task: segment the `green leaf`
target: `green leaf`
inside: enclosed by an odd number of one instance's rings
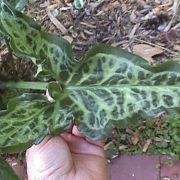
[[[10,38],[10,43],[12,48],[17,55],[22,56],[33,57],[37,59],[37,64],[41,63],[43,70],[49,73],[54,79],[59,80],[63,83],[69,77],[73,67],[78,61],[74,60],[71,46],[67,41],[60,37],[55,36],[39,30],[41,29],[37,25],[33,20],[17,11],[11,7],[8,3],[3,0],[0,4],[0,29],[4,34]]]
[[[8,164],[8,163],[4,161],[1,159],[0,160],[0,179],[3,180],[19,180],[19,179],[12,169]]]
[[[22,90],[12,89],[11,90],[10,89],[6,90],[0,91],[0,110],[5,110],[7,107],[8,101],[13,98],[21,95],[22,93],[23,95],[23,91]]]
[[[50,133],[51,134],[57,130],[58,133],[71,127],[73,118],[78,126],[79,130],[89,138],[96,140],[105,138],[110,135],[113,127],[127,127],[137,122],[138,120],[146,118],[150,119],[158,116],[166,112],[180,116],[180,62],[166,62],[156,66],[151,66],[143,59],[118,48],[115,48],[104,45],[98,45],[91,50],[89,52],[81,63],[77,63],[72,56],[72,50],[69,43],[61,38],[41,31],[34,25],[28,21],[28,18],[17,12],[2,0],[0,14],[1,31],[9,37],[11,41],[11,45],[16,54],[34,57],[37,59],[37,63],[41,63],[45,75],[50,74],[57,82],[49,82],[49,93],[54,97],[54,102],[50,103],[40,95],[27,95],[16,98],[8,103],[8,110],[0,114],[0,134],[0,149],[10,149],[10,151],[18,151],[26,148],[37,140],[40,140]],[[35,127],[33,131],[31,127],[32,123]],[[44,113],[49,115],[44,119]],[[13,124],[19,122],[21,123],[16,126]]]
[[[2,33],[0,33],[0,41],[2,41],[4,37]]]
[[[4,111],[0,111],[0,150],[4,152],[13,153],[22,151],[28,148],[34,143],[39,143],[45,137],[49,134],[54,135],[58,134],[69,129],[72,125],[72,113],[67,110],[60,108],[60,100],[55,103],[50,103],[45,96],[36,94],[25,94],[10,100],[8,104],[8,109]]]
[[[6,108],[4,105],[4,102],[2,101],[4,101],[1,90],[0,91],[0,110],[3,110],[4,106]]]
[[[9,0],[8,2],[14,7],[15,7],[16,10],[21,11],[24,9],[28,2],[28,0]]]
[[[84,8],[85,4],[85,0],[74,0],[74,5],[76,9],[80,9]]]
[[[92,139],[102,139],[110,134],[113,127],[127,127],[131,125],[136,124],[137,120],[148,118],[149,119],[156,117],[166,112],[180,116],[180,62],[166,62],[160,65],[154,67],[149,65],[145,60],[139,57],[122,50],[104,45],[98,45],[91,51],[88,54],[82,63],[74,71],[64,86],[67,95],[65,103],[70,102],[67,107],[72,110],[75,119],[80,131],[88,137]]]
[[[9,0],[9,2],[14,8],[15,6],[15,9],[19,11],[23,10],[28,2],[28,0]],[[0,36],[0,42],[3,38],[3,36],[1,33]]]

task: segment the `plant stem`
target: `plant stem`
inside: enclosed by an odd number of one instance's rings
[[[29,89],[42,90],[46,90],[49,83],[43,82],[26,82],[20,81],[16,82],[12,81],[8,82],[1,82],[0,80],[0,89],[7,89],[5,88],[12,89]]]
[[[8,55],[8,61],[10,61],[12,70],[13,76],[17,76],[17,72],[16,71],[14,62],[13,57],[12,50],[10,46],[8,38],[5,37],[5,41],[8,49],[9,54]]]

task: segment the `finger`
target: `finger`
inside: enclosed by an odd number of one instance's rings
[[[34,153],[32,152],[37,150],[35,149],[39,149],[45,145],[51,138],[51,136],[47,136],[47,137],[43,139],[43,140],[40,144],[31,146],[30,148],[26,150],[26,158],[28,158],[28,156],[32,153]]]
[[[102,147],[98,146],[95,144],[90,143],[84,139],[68,133],[63,133],[65,134],[61,134],[61,138],[62,136],[67,143],[70,149],[70,150],[72,153],[81,154],[96,155],[104,158],[105,157],[104,154],[104,149]]]
[[[52,174],[55,176],[60,177],[61,175],[66,173],[72,169],[73,163],[71,153],[67,144],[61,137],[56,137],[50,138],[52,137],[47,137],[38,145],[34,145],[30,148],[28,149],[26,153],[27,167],[28,178],[29,180],[40,179],[47,179],[45,178]],[[57,178],[52,177],[55,179]]]
[[[77,126],[75,125],[74,125],[72,130],[72,134],[79,137],[85,138],[85,136],[80,133]]]
[[[90,143],[98,146],[102,148],[104,147],[105,143],[106,142],[100,141],[94,141],[87,138],[85,139]]]
[[[84,138],[90,143],[101,147],[105,147],[104,146],[105,143],[102,141],[94,141],[87,138],[79,132],[78,128],[75,124],[75,126],[73,126],[72,133],[73,134],[76,136]]]

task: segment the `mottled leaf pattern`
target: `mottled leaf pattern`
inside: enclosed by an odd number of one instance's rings
[[[1,2],[0,17],[0,30],[6,35],[10,38],[11,47],[12,47],[16,54],[22,55],[30,57],[35,57],[38,63],[42,63],[44,69],[50,74],[57,80],[61,80],[62,83],[68,78],[73,66],[77,63],[73,58],[71,45],[67,41],[62,38],[40,31],[40,29],[33,20],[31,20],[14,9],[4,0]]]
[[[45,73],[40,75],[51,75],[48,78],[48,90],[54,101],[50,103],[44,96],[36,94],[26,94],[16,97],[9,102],[7,111],[0,111],[0,149],[6,151],[13,152],[20,151],[28,147],[33,143],[38,143],[48,134],[57,134],[70,128],[73,123],[77,124],[80,131],[88,137],[95,140],[104,138],[109,136],[113,127],[127,127],[135,123],[140,119],[156,117],[166,112],[180,116],[180,62],[167,62],[154,66],[150,65],[143,59],[118,48],[115,48],[104,45],[98,45],[88,52],[83,61],[79,63],[74,60],[72,54],[72,50],[67,42],[61,38],[41,31],[31,19],[16,11],[3,0],[0,7],[0,29],[4,34],[10,38],[12,49],[19,55],[31,56],[36,58],[37,62],[41,64]],[[19,83],[13,82],[13,83],[17,85]],[[54,82],[50,82],[53,78]]]
[[[71,127],[72,123],[72,117],[71,112],[64,110],[60,107],[59,100],[55,103],[50,103],[44,96],[35,94],[25,94],[11,100],[8,105],[8,110],[4,111],[0,111],[0,149],[9,153],[13,152],[18,152],[26,149],[34,143],[39,143],[43,138],[49,134],[54,134],[65,131]]]
[[[8,2],[14,7],[15,7],[16,10],[20,11],[24,9],[28,2],[28,0],[9,0]]]
[[[4,110],[7,109],[7,105],[8,101],[14,97],[19,96],[25,92],[23,90],[21,93],[21,90],[13,89],[9,90],[1,91],[0,89],[0,110]]]
[[[7,163],[1,159],[0,160],[0,179],[3,180],[19,180],[19,179],[15,173],[14,173],[12,169],[8,164],[9,163]]]
[[[132,60],[129,53],[129,60],[122,56],[120,49],[119,54],[108,54],[104,53],[111,47],[100,45],[94,49],[99,49],[98,53],[87,58],[74,72],[71,77],[66,83],[66,89],[68,96],[65,103],[70,102],[69,105],[72,109],[77,124],[78,124],[80,131],[90,138],[97,139],[102,139],[112,127],[117,125],[120,127],[128,126],[138,119],[156,117],[165,112],[176,113],[180,113],[180,63],[176,62],[172,62],[168,71],[167,66],[169,62],[165,63],[158,67],[152,67],[142,60],[143,65],[146,69],[140,65],[133,62],[138,62],[139,57],[134,55]],[[103,46],[106,51],[101,52],[100,49]],[[67,100],[69,98],[73,103]]]

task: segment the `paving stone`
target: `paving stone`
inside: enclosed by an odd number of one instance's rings
[[[161,180],[180,180],[180,161],[179,161],[167,156],[162,156],[160,159],[161,165],[161,169],[160,174]]]
[[[109,166],[110,176],[111,174],[111,180],[160,180],[160,171],[159,167],[160,163],[160,159],[159,156],[148,156],[144,155],[128,156],[123,155],[125,156],[121,156],[113,160],[112,161]]]

